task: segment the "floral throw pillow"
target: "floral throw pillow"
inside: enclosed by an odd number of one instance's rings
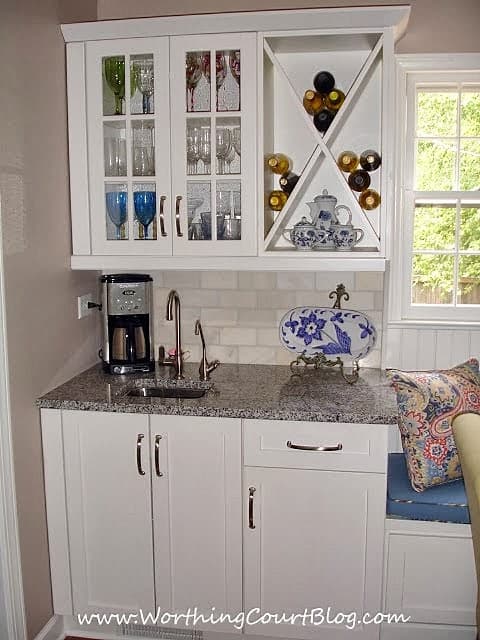
[[[450,482],[461,477],[462,473],[451,429],[452,419],[460,413],[470,411],[480,413],[480,385],[479,362],[475,358],[448,370],[406,372],[388,369],[387,374],[396,392],[399,415],[399,425],[409,476],[413,489],[420,492],[432,486]]]

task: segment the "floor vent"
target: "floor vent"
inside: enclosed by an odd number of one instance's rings
[[[118,635],[127,636],[135,636],[147,638],[159,638],[165,640],[203,640],[203,631],[176,629],[178,628],[161,627],[150,625],[128,624],[122,624]]]

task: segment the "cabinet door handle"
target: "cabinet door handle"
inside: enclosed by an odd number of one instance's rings
[[[180,224],[180,203],[182,199],[182,196],[177,196],[176,199],[175,219],[176,223],[176,232],[178,237],[182,237],[183,235]]]
[[[160,228],[161,236],[166,238],[167,234],[165,230],[164,211],[164,203],[166,199],[166,196],[162,195],[160,198],[159,216],[160,224]]]
[[[290,440],[286,442],[286,446],[291,449],[299,450],[312,451],[325,451],[323,452],[339,451],[343,449],[342,443],[338,443],[337,445],[333,446],[312,446],[293,444]]]
[[[144,434],[138,434],[137,439],[136,450],[136,454],[137,468],[138,472],[141,476],[145,475],[145,472],[142,467],[142,442],[144,438]]]
[[[256,491],[257,490],[253,487],[249,487],[249,527],[250,529],[254,529],[256,528],[254,522],[254,495]]]
[[[157,477],[162,477],[163,473],[160,471],[159,454],[160,441],[163,437],[160,435],[156,435],[155,438],[154,450],[154,454],[155,470]]]

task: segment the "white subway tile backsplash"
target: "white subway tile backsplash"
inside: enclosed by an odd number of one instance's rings
[[[238,346],[239,359],[239,363],[244,364],[255,364],[259,362],[263,364],[276,364],[276,349],[271,347],[262,347]]]
[[[355,274],[347,272],[317,272],[315,275],[316,284],[315,285],[316,289],[323,291],[330,291],[335,290],[338,284],[343,284],[348,292],[352,291],[355,287]]]
[[[208,359],[218,358],[223,363],[288,364],[294,359],[293,355],[281,346],[278,336],[278,326],[281,319],[290,308],[303,305],[332,307],[334,301],[327,296],[342,282],[351,296],[348,302],[342,301],[342,307],[366,311],[379,330],[378,342],[375,349],[366,359],[361,361],[361,366],[380,366],[381,332],[383,317],[383,274],[372,273],[318,272],[209,272],[154,272],[154,317],[155,345],[163,344],[170,348],[175,344],[174,322],[166,322],[165,316],[167,295],[171,288],[176,288],[181,298],[182,330],[183,347],[190,352],[189,361],[199,361],[201,355],[200,338],[194,335],[194,323],[197,318],[201,319],[207,344]]]
[[[201,272],[201,287],[208,289],[238,289],[238,272],[230,271],[221,272],[213,271],[208,271],[204,272]]]
[[[383,291],[383,278],[384,274],[381,272],[357,272],[355,275],[355,289],[358,291]]]
[[[222,294],[216,290],[210,289],[204,289],[198,288],[196,289],[182,289],[180,293],[182,302],[185,303],[189,307],[198,307],[202,308],[223,306],[218,302]]]
[[[227,327],[220,330],[220,344],[225,345],[256,345],[256,331],[254,328],[232,327]]]
[[[174,288],[180,290],[183,288],[192,289],[200,286],[200,272],[194,271],[164,271],[162,275],[163,277],[163,287],[170,289]]]
[[[271,291],[267,291],[257,292],[257,304],[259,309],[278,309],[286,311],[296,305],[296,293],[293,291],[285,291],[273,290]]]
[[[257,327],[270,326],[268,327],[278,326],[277,311],[270,309],[256,309],[253,314],[251,310],[243,309],[238,309],[238,326],[250,326]]]
[[[277,289],[287,289],[296,290],[307,289],[312,290],[315,286],[315,273],[311,272],[279,272],[277,275]]]
[[[236,326],[238,313],[236,309],[208,308],[201,310],[200,316],[202,324],[209,326],[223,327],[228,326]]]
[[[256,290],[268,290],[275,289],[276,285],[276,280],[277,274],[274,272],[255,272],[239,272],[238,277],[239,289]]]
[[[257,329],[257,344],[261,346],[280,346],[279,331],[277,326],[270,328],[261,328]]]
[[[246,291],[235,289],[237,290],[223,290],[218,293],[218,307],[245,309],[255,309],[257,304],[257,296],[255,291]]]

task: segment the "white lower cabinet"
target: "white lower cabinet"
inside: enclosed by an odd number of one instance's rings
[[[48,523],[55,614],[130,612],[182,612],[194,607],[208,616],[213,606],[222,611],[236,613],[242,609],[241,522],[241,427],[240,420],[91,412],[42,410],[42,419]],[[196,628],[209,628],[200,623]]]
[[[270,624],[247,625],[245,633],[294,638],[379,638],[379,626],[357,624],[363,614],[374,614],[381,610],[383,527],[385,516],[385,472],[370,473],[357,471],[363,467],[371,467],[382,447],[386,449],[386,430],[382,426],[326,424],[246,420],[244,427],[244,457],[246,464],[264,465],[247,467],[244,476],[245,523],[244,548],[245,612],[252,611],[252,620],[271,619]],[[375,448],[366,446],[375,430],[378,437]],[[287,620],[277,624],[268,614],[279,616],[286,614]],[[298,614],[293,624],[291,614]],[[348,440],[350,430],[353,446]]]

